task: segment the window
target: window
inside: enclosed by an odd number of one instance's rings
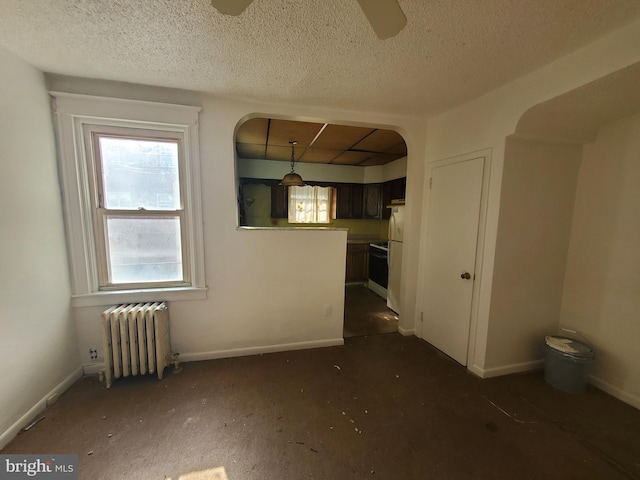
[[[52,92],[55,102],[61,176],[72,279],[72,306],[105,305],[135,301],[197,299],[206,298],[198,144],[198,108],[194,107],[69,94]]]
[[[133,129],[107,128],[87,124],[85,137],[91,142],[91,153],[94,191],[92,197],[94,204],[94,219],[99,283],[100,289],[129,286],[189,284],[188,262],[184,258],[186,251],[183,244],[185,222],[180,175],[183,162],[182,135],[170,132],[153,132]]]
[[[289,197],[288,220],[291,223],[330,223],[331,213],[331,187],[310,186],[309,185],[300,187],[296,186],[289,187]]]

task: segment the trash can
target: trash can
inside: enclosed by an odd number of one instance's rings
[[[545,337],[546,349],[544,367],[544,377],[546,382],[556,388],[565,392],[575,394],[584,393],[590,368],[595,360],[595,350],[589,345],[567,337],[549,335]]]

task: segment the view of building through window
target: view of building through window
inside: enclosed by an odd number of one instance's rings
[[[121,284],[182,281],[184,277],[182,263],[180,173],[177,141],[119,137],[97,134],[99,147],[99,214],[103,219],[108,279],[108,284]]]

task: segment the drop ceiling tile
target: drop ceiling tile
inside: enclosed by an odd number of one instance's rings
[[[359,164],[359,166],[368,166],[383,165],[397,159],[402,157],[404,155],[385,153],[381,153],[379,154],[375,154],[369,158]]]
[[[267,148],[266,159],[271,160],[285,161],[289,162],[291,158],[291,147],[280,146],[276,146],[268,145]],[[299,161],[300,158],[303,152],[303,149],[295,149],[295,161]]]
[[[240,143],[236,143],[236,147],[239,158],[252,159],[265,159],[265,144],[254,144]]]
[[[375,129],[369,128],[340,125],[327,125],[315,142],[312,147],[339,150],[347,150],[362,140],[368,135],[372,133]]]
[[[236,136],[236,142],[248,144],[259,144],[266,145],[268,119],[264,118],[253,118],[243,123],[238,129]]]
[[[343,152],[340,150],[334,150],[315,148],[309,148],[305,150],[300,159],[301,162],[318,163],[329,163],[341,154]]]
[[[307,147],[314,139],[324,124],[319,123],[301,122],[285,120],[271,119],[268,134],[268,145],[281,146],[288,146],[290,141],[294,140],[298,142],[296,148],[301,147]]]
[[[365,152],[345,151],[333,160],[331,164],[355,165],[358,165],[373,155],[373,154],[369,152]]]
[[[394,131],[352,126],[327,124],[263,118],[255,118],[247,121],[238,128],[236,139],[236,149],[240,158],[266,159],[285,161],[289,161],[291,153],[289,140],[299,141],[295,148],[296,161],[312,163],[329,163],[349,165],[379,165],[406,155],[406,145],[402,137]],[[371,158],[375,153],[386,153],[395,155]],[[315,139],[312,148],[307,145]],[[267,150],[267,136],[269,149]]]
[[[407,148],[406,144],[403,140],[401,143],[385,151],[385,153],[391,153],[398,154],[402,156],[406,156],[407,154]]]
[[[394,131],[388,130],[376,130],[352,148],[353,150],[357,150],[373,152],[385,152],[404,141],[401,135]]]

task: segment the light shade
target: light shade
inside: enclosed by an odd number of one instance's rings
[[[295,158],[294,151],[294,147],[298,142],[294,140],[290,140],[289,142],[291,145],[291,158],[290,163],[291,169],[290,173],[285,175],[280,183],[281,186],[306,186],[300,175],[294,172]]]
[[[290,172],[284,176],[280,184],[282,186],[305,186],[304,182],[300,175],[294,172]]]

